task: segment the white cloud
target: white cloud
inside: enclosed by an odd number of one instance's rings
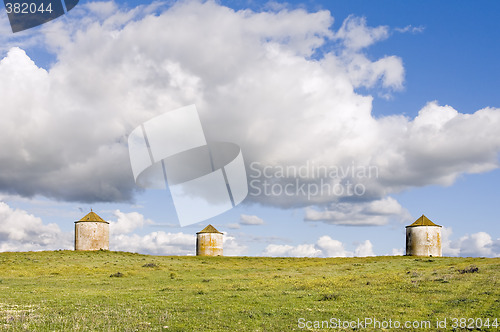
[[[409,32],[413,34],[422,33],[425,29],[425,27],[423,26],[419,26],[415,27],[411,25],[408,25],[403,28],[395,28],[394,30],[397,32],[404,33]]]
[[[479,232],[471,234],[467,234],[455,240],[451,240],[452,229],[443,227],[442,231],[443,239],[443,255],[446,256],[475,257],[500,257],[500,239],[494,240],[487,232]]]
[[[374,87],[378,82],[385,88],[391,88],[395,90],[399,90],[403,88],[404,74],[404,70],[401,59],[395,56],[387,56],[374,62],[370,61],[365,55],[359,54],[349,54],[342,57],[347,75],[354,87],[365,87],[370,88]]]
[[[366,19],[351,15],[346,19],[344,21],[339,31],[335,34],[335,38],[342,40],[348,49],[357,50],[368,47],[378,41],[386,39],[389,37],[389,30],[387,26],[381,26],[374,28],[366,26]]]
[[[63,232],[57,224],[52,223],[46,224],[39,218],[23,210],[10,208],[6,203],[0,201],[0,252],[9,251],[34,251],[43,250],[74,249],[74,231]],[[123,251],[157,255],[194,255],[196,251],[196,234],[176,233],[157,231],[145,235],[129,234],[135,230],[153,222],[137,212],[126,213],[116,210],[113,214],[118,218],[116,222],[110,221],[110,250],[117,251]],[[240,244],[236,238],[225,234],[223,239],[224,247],[224,255],[228,256],[241,255],[245,254],[249,248]]]
[[[374,252],[373,251],[373,247],[372,243],[368,240],[365,240],[365,241],[357,246],[354,253],[354,256],[359,257],[375,256]]]
[[[321,236],[317,242],[317,245],[324,253],[326,257],[346,257],[348,254],[344,248],[344,247],[343,243],[337,240],[332,239],[328,236]]]
[[[264,224],[264,220],[255,215],[248,215],[242,214],[240,217],[240,224],[245,225],[262,225]]]
[[[248,250],[248,247],[244,245],[241,245],[234,236],[227,235],[227,233],[224,233],[223,242],[223,252],[224,256],[241,256],[246,254]]]
[[[484,232],[479,232],[470,235],[466,235],[460,238],[459,242],[460,252],[461,256],[492,256],[493,252],[492,247],[493,243],[492,239],[490,235]]]
[[[405,255],[405,249],[403,248],[393,248],[391,252],[391,256],[401,256]]]
[[[344,249],[343,243],[326,235],[319,238],[315,244],[301,244],[296,246],[286,245],[269,244],[262,253],[263,256],[282,257],[351,257],[355,256],[359,257],[374,256],[372,243],[368,240],[364,241],[357,246],[354,253]]]
[[[265,223],[263,219],[255,215],[251,215],[241,214],[240,217],[239,223],[230,223],[226,225],[228,228],[233,229],[240,229],[242,225],[252,225],[250,226],[264,225]]]
[[[190,234],[186,234],[181,232],[177,233],[166,233],[162,231],[156,231],[143,236],[136,234],[129,234],[131,235],[121,234],[110,236],[110,249],[114,251],[123,251],[157,255],[194,255],[196,251],[196,235]]]
[[[297,246],[283,245],[269,244],[265,249],[262,255],[264,256],[279,257],[317,257],[322,254],[321,250],[317,249],[314,245],[310,244],[302,244]]]
[[[395,199],[388,197],[383,199],[365,203],[339,203],[331,206],[327,209],[320,211],[310,208],[306,208],[304,220],[309,221],[322,221],[330,224],[354,226],[359,226],[382,225],[387,224],[392,219],[396,219],[400,221],[409,221],[411,217],[408,211],[401,206]]]
[[[133,232],[135,229],[145,227],[143,226],[155,224],[152,220],[146,218],[141,214],[137,212],[124,213],[119,210],[114,210],[113,214],[117,219],[117,221],[109,221],[110,225],[110,234],[125,234]]]
[[[119,251],[136,252],[145,254],[160,255],[195,255],[196,251],[196,234],[188,234],[181,232],[176,233],[159,231],[155,231],[145,235],[133,234],[111,234],[110,239],[110,249],[114,251]],[[240,256],[245,254],[249,248],[240,244],[236,238],[225,233],[223,237],[223,250],[224,256]]]
[[[496,238],[498,239],[494,240],[492,246],[491,245],[493,252],[493,256],[496,257],[500,257],[500,238]]]
[[[452,244],[451,238],[453,233],[453,231],[451,227],[444,227],[443,225],[442,230],[442,252],[443,256],[459,256],[460,252],[460,249],[455,247],[454,248],[455,244]]]
[[[129,163],[126,138],[133,128],[156,115],[192,103],[196,103],[208,139],[238,143],[247,163],[258,161],[262,168],[271,165],[299,167],[307,162],[322,166],[347,167],[354,163],[379,169],[376,177],[345,176],[336,178],[296,177],[273,178],[271,182],[282,186],[296,182],[319,185],[323,179],[334,185],[360,184],[365,190],[364,195],[321,193],[313,195],[249,195],[247,201],[282,207],[315,207],[306,212],[308,220],[355,225],[383,225],[390,218],[406,214],[388,195],[411,187],[431,185],[451,185],[461,174],[486,172],[498,167],[500,112],[497,108],[487,108],[465,115],[451,107],[432,102],[425,106],[414,119],[397,115],[374,118],[371,113],[373,97],[355,93],[358,87],[379,88],[388,93],[403,88],[404,68],[401,59],[393,54],[375,60],[366,55],[366,48],[390,36],[387,26],[369,27],[364,18],[348,17],[337,32],[331,29],[333,18],[327,10],[309,14],[305,9],[255,12],[248,10],[236,11],[213,2],[177,2],[167,9],[142,7],[128,11],[112,3],[94,3],[77,7],[63,19],[46,25],[41,29],[48,49],[57,53],[55,64],[47,70],[38,68],[20,48],[12,48],[0,63],[0,98],[2,102],[2,121],[0,125],[1,163],[0,191],[30,197],[37,194],[66,201],[125,201],[133,199],[135,188]],[[370,212],[372,202],[390,207],[392,214],[377,208]],[[320,47],[333,40],[331,52],[321,53]],[[108,15],[102,16],[98,13],[103,7]],[[361,212],[361,218],[349,210]]]
[[[0,251],[20,251],[69,249],[73,247],[73,238],[71,233],[62,232],[58,225],[52,223],[46,224],[39,218],[21,209],[13,209],[3,202],[0,202]]]

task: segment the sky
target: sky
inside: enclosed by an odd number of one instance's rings
[[[110,249],[158,255],[194,255],[197,232],[210,223],[224,233],[224,255],[338,257],[404,254],[405,227],[423,214],[443,228],[443,255],[500,257],[499,208],[500,86],[500,22],[497,17],[499,2],[437,1],[310,1],[280,2],[238,1],[96,2],[82,1],[66,15],[40,26],[13,34],[4,9],[0,10],[0,236],[0,251],[73,249],[74,223],[92,209],[111,224]],[[133,129],[157,116],[194,103],[207,140],[237,143],[244,158],[249,192],[243,203],[213,218],[181,228],[170,191],[141,188],[135,183],[129,157],[128,138]]]

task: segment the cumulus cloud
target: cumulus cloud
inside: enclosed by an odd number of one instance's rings
[[[458,256],[460,252],[460,249],[455,247],[455,243],[452,244],[452,239],[451,241],[453,231],[451,227],[442,227],[442,254],[445,256]]]
[[[393,198],[387,196],[387,198],[370,202],[362,203],[340,203],[330,206],[326,209],[319,211],[312,208],[306,208],[304,220],[309,221],[322,221],[331,224],[353,226],[383,225],[387,223],[392,219],[396,219],[399,221],[407,221],[411,219],[409,212],[405,209]]]
[[[46,224],[39,218],[21,209],[13,209],[3,202],[0,202],[0,251],[31,251],[44,250],[69,249],[73,247],[72,234],[69,232],[62,232],[58,225],[52,223]]]
[[[463,256],[493,256],[493,241],[490,235],[484,232],[479,232],[470,235],[466,235],[460,238],[459,242],[460,254]]]
[[[240,223],[243,225],[262,225],[264,224],[264,220],[255,215],[248,215],[242,214],[240,217]]]
[[[56,223],[46,223],[40,218],[20,209],[13,209],[5,203],[0,201],[0,252],[9,251],[32,251],[66,249],[74,249],[74,231],[63,232]],[[196,235],[192,234],[157,231],[142,235],[131,233],[149,224],[155,224],[152,220],[146,218],[141,214],[137,212],[126,213],[116,210],[113,214],[118,221],[110,221],[110,249],[114,251],[123,251],[157,255],[194,255],[196,251]],[[224,234],[224,256],[238,256],[243,255],[247,252],[248,247],[239,243],[235,237]]]
[[[388,26],[371,27],[367,26],[366,18],[351,16],[345,19],[341,27],[335,34],[333,39],[339,40],[344,46],[340,53],[340,56],[336,57],[329,55],[325,57],[325,63],[329,66],[336,63],[349,79],[354,88],[363,87],[372,88],[379,82],[382,87],[394,90],[399,90],[403,88],[404,74],[404,69],[401,58],[394,56],[386,56],[380,59],[374,61],[370,60],[362,50],[377,42],[388,38],[390,34]]]
[[[113,214],[117,219],[117,221],[109,221],[110,225],[110,234],[125,234],[133,232],[135,229],[145,227],[143,226],[155,224],[152,220],[146,218],[141,214],[137,212],[124,213],[119,210],[115,210]]]
[[[372,62],[363,55],[358,54],[354,56],[343,57],[346,62],[347,73],[352,83],[356,87],[362,87],[372,88],[376,83],[380,82],[382,86],[388,88],[390,87],[397,90],[401,89],[403,86],[404,71],[401,59],[394,56],[387,56],[374,62]]]
[[[381,26],[373,28],[366,25],[366,18],[350,15],[343,23],[339,31],[335,34],[335,38],[340,39],[348,49],[359,50],[367,47],[378,41],[388,38],[389,34],[389,28],[386,26]]]
[[[365,241],[357,246],[354,253],[354,256],[358,257],[375,256],[374,252],[373,251],[373,247],[372,243],[368,240],[365,240]]]
[[[228,234],[224,232],[223,243],[223,252],[224,256],[241,256],[246,254],[248,250],[248,247],[239,243],[236,237],[228,235]]]
[[[393,248],[391,252],[391,255],[394,256],[401,256],[405,255],[405,249],[403,248]]]
[[[500,257],[500,238],[497,238],[497,239],[493,241],[492,247],[493,255],[496,257]]]
[[[177,233],[168,233],[161,231],[157,231],[142,236],[137,234],[123,234],[113,235],[110,239],[110,249],[114,251],[125,251],[156,255],[194,255],[196,251],[196,235],[190,234],[186,234],[181,232]]]
[[[262,256],[281,257],[317,257],[322,254],[321,250],[317,249],[314,245],[310,244],[303,244],[296,246],[287,245],[283,245],[269,244],[265,249]]]
[[[328,236],[323,236],[319,238],[317,242],[317,246],[325,253],[325,256],[330,257],[346,257],[347,253],[342,242],[337,240],[332,239]]]
[[[475,257],[500,257],[500,239],[494,240],[491,235],[485,232],[479,232],[471,234],[467,234],[455,240],[451,240],[452,229],[443,227],[442,233],[443,237],[443,255],[448,256]]]
[[[118,251],[138,252],[139,253],[157,255],[196,255],[196,234],[188,234],[181,232],[175,233],[159,231],[155,231],[145,235],[133,234],[112,234],[110,238],[110,249]],[[247,252],[248,248],[240,243],[234,236],[224,234],[223,241],[223,248],[224,256],[239,256],[243,255]]]
[[[246,163],[258,162],[253,180],[259,180],[246,200],[279,207],[310,207],[306,212],[306,220],[355,225],[383,225],[394,216],[405,216],[405,211],[387,195],[412,187],[430,185],[451,185],[460,174],[485,172],[498,167],[500,110],[486,107],[471,114],[462,114],[451,106],[430,102],[413,118],[397,115],[372,117],[372,97],[356,93],[356,87],[379,88],[388,93],[403,88],[404,66],[397,54],[371,60],[366,47],[391,36],[387,26],[370,27],[364,18],[348,17],[337,32],[332,29],[333,18],[328,11],[308,12],[303,9],[255,12],[248,10],[236,11],[213,2],[181,2],[165,8],[143,6],[129,11],[111,3],[94,3],[78,6],[63,20],[44,25],[45,46],[57,56],[51,68],[40,69],[21,48],[11,48],[0,62],[0,94],[3,120],[0,124],[1,162],[0,187],[1,192],[31,196],[38,194],[66,201],[131,201],[136,190],[129,163],[126,139],[131,130],[156,115],[189,104],[196,103],[208,140],[236,142],[242,149]],[[377,167],[377,176],[362,176],[348,172],[340,175],[265,177],[262,171],[271,164],[299,168],[308,162],[318,165],[347,169],[354,162],[362,168]],[[265,193],[264,181],[282,191]],[[349,194],[348,186],[357,186],[362,194]],[[331,41],[331,51],[320,48]],[[359,219],[349,209],[362,212]],[[390,213],[372,204],[385,206]],[[107,15],[98,14],[104,7]]]
[[[266,247],[262,254],[263,256],[282,257],[351,257],[355,256],[359,257],[374,256],[372,243],[368,240],[367,240],[357,246],[354,252],[351,252],[344,249],[344,244],[341,242],[325,235],[319,238],[315,244],[301,244],[296,246],[271,244]]]
[[[112,213],[117,219],[117,221],[110,221],[110,246],[111,250],[124,251],[129,251],[157,255],[194,255],[196,252],[196,235],[180,232],[176,233],[157,231],[144,235],[134,234],[133,232],[142,228],[147,225],[154,225],[155,221],[145,218],[141,213],[135,212],[125,213],[117,210]],[[223,250],[225,256],[240,256],[245,254],[249,248],[240,244],[235,237],[224,233],[223,242]]]
[[[233,229],[240,229],[242,225],[248,225],[253,226],[264,225],[265,223],[263,219],[255,215],[250,215],[242,214],[241,213],[240,218],[238,223],[230,223],[226,225],[228,228]]]

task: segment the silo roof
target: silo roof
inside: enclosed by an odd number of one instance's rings
[[[103,222],[107,223],[107,222],[94,212],[92,210],[89,213],[78,221],[76,222]]]
[[[426,226],[432,226],[443,227],[434,223],[424,215],[423,215],[419,218],[415,221],[415,222],[408,226],[405,227],[409,227]]]
[[[205,227],[202,231],[198,232],[197,233],[197,234],[204,233],[215,233],[224,234],[220,232],[215,228],[215,227],[210,224],[209,225]]]

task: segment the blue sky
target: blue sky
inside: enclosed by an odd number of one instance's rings
[[[0,165],[0,251],[72,248],[73,223],[92,208],[112,224],[111,249],[157,254],[194,254],[194,234],[209,223],[226,233],[225,253],[235,255],[307,256],[353,256],[401,254],[404,247],[404,227],[423,214],[444,227],[444,254],[452,256],[500,256],[498,168],[500,116],[500,66],[498,62],[500,31],[497,2],[454,2],[342,1],[271,2],[245,1],[149,3],[145,2],[82,2],[65,16],[37,28],[12,35],[4,12],[0,12],[0,97],[6,101],[2,107]],[[252,161],[261,167],[299,167],[309,162],[326,167],[377,166],[377,177],[333,179],[356,182],[366,190],[362,195],[316,195],[312,198],[278,195],[250,195],[238,207],[198,224],[180,228],[172,200],[167,191],[138,189],[131,176],[126,137],[135,127],[157,115],[190,104],[196,104],[207,138],[237,143],[241,148],[250,177]],[[298,178],[271,179],[282,186]],[[319,183],[317,178],[301,178],[302,183]]]

